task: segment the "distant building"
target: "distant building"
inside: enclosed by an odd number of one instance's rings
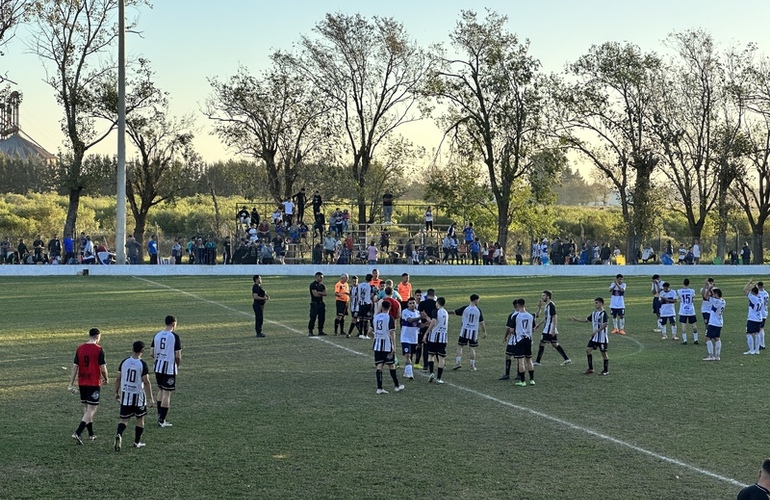
[[[0,105],[0,153],[5,156],[11,158],[18,158],[23,160],[39,158],[47,162],[54,162],[57,158],[37,143],[28,135],[21,131],[19,124],[19,107],[21,99],[20,93],[14,90],[9,96],[4,105]]]

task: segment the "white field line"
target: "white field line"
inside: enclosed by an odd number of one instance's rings
[[[696,466],[646,449],[613,437],[537,410],[509,402],[467,387],[446,381],[446,385],[507,407],[545,419],[572,430],[577,431],[634,451],[652,458],[672,464],[710,478],[715,479],[739,487],[743,487],[747,485],[733,478],[726,477]],[[244,315],[251,316],[251,313],[235,309],[181,290],[143,278],[135,277],[140,280],[182,294],[200,301],[226,309]],[[364,353],[340,345],[322,337],[312,337],[313,340],[318,340],[326,344],[358,356],[369,357]],[[286,329],[295,333],[304,334],[304,332],[287,326],[279,322],[265,320],[268,322]]]

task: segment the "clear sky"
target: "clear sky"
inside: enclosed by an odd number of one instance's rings
[[[462,9],[492,9],[509,17],[509,27],[521,37],[531,39],[531,54],[540,59],[546,72],[557,72],[592,46],[607,41],[631,41],[646,50],[664,51],[662,41],[670,32],[694,28],[707,29],[722,45],[757,43],[763,53],[770,53],[770,0],[649,0],[642,2],[599,0],[489,0],[484,3],[467,0],[395,0],[383,1],[347,0],[306,1],[294,0],[269,1],[261,0],[154,0],[154,7],[131,12],[138,20],[142,36],[128,36],[128,56],[144,56],[152,62],[158,86],[170,93],[173,114],[193,113],[197,118],[198,128],[196,146],[207,162],[231,157],[211,131],[210,125],[200,111],[211,90],[206,78],[215,77],[226,78],[243,65],[256,72],[268,66],[268,55],[275,49],[290,49],[302,34],[308,34],[326,12],[360,13],[364,15],[392,16],[404,23],[411,34],[422,44],[445,42]],[[24,44],[30,33],[22,27],[6,49],[6,55],[0,59],[0,71],[17,83],[24,96],[21,112],[21,128],[52,153],[57,152],[65,140],[58,125],[63,112],[56,102],[53,90],[42,81],[45,75],[42,63]],[[430,119],[403,130],[404,135],[429,149],[436,147],[439,135]],[[115,152],[114,135],[95,152],[110,154]]]

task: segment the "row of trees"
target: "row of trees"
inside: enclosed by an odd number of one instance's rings
[[[359,222],[368,222],[383,190],[424,153],[398,133],[406,123],[432,118],[444,131],[426,188],[426,199],[452,206],[466,203],[496,216],[498,240],[506,246],[510,229],[535,225],[544,205],[554,202],[556,181],[566,170],[570,153],[591,164],[619,195],[630,262],[662,211],[677,211],[685,215],[693,238],[699,238],[709,214],[716,211],[720,222],[718,256],[725,253],[728,212],[735,203],[746,212],[753,230],[755,259],[761,263],[763,227],[770,212],[770,66],[753,45],[723,50],[702,30],[673,33],[666,41],[667,55],[646,52],[633,44],[608,42],[594,47],[559,74],[546,74],[523,40],[508,29],[508,18],[488,10],[485,15],[463,10],[446,43],[422,48],[396,19],[328,13],[310,34],[301,37],[296,49],[275,51],[269,68],[255,75],[243,67],[232,77],[210,79],[211,92],[203,113],[214,122],[216,133],[232,151],[259,163],[250,180],[262,179],[276,202],[294,193],[299,182],[310,186],[315,178],[339,183],[356,202]],[[32,48],[51,66],[48,79],[64,111],[63,127],[71,152],[60,168],[60,188],[68,191],[70,203],[64,232],[73,231],[80,196],[89,186],[90,171],[85,163],[86,153],[109,134],[116,124],[115,70],[101,56],[113,46],[116,35],[115,16],[118,0],[17,0],[33,28]],[[128,98],[129,135],[140,154],[130,169],[128,192],[138,240],[142,238],[149,208],[173,197],[183,183],[204,167],[191,145],[191,120],[168,117],[166,94],[154,86],[148,60],[136,60]],[[204,179],[215,202],[218,180],[231,168],[209,168]]]

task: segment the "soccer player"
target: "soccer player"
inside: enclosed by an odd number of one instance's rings
[[[160,427],[172,427],[171,423],[166,420],[170,405],[171,394],[175,389],[176,378],[181,360],[181,343],[179,335],[175,331],[178,322],[174,316],[168,315],[165,319],[165,328],[155,335],[151,345],[151,356],[154,360],[154,371],[158,388],[157,406],[158,410],[158,423]]]
[[[578,318],[573,316],[569,319],[573,321],[592,324],[592,336],[588,342],[586,352],[588,367],[584,374],[588,375],[595,373],[593,366],[593,352],[598,349],[602,355],[603,361],[603,369],[600,375],[605,376],[609,374],[608,369],[608,337],[607,332],[608,320],[608,316],[604,308],[604,299],[598,296],[594,301],[594,310],[586,319]]]
[[[81,436],[84,429],[88,429],[89,439],[93,441],[97,438],[93,430],[93,418],[98,408],[100,397],[100,387],[107,384],[109,380],[104,350],[99,344],[102,335],[98,328],[90,328],[89,333],[89,341],[80,345],[77,349],[73,360],[72,375],[67,390],[74,393],[74,383],[77,378],[81,402],[84,407],[84,414],[78,427],[72,437],[78,445],[84,445]]]
[[[662,333],[663,331],[660,318],[660,293],[662,289],[660,277],[658,274],[652,275],[651,292],[653,296],[652,307],[653,314],[657,315],[656,316],[656,327],[652,332]]]
[[[115,399],[120,402],[120,418],[114,442],[114,448],[117,453],[122,449],[122,436],[131,417],[136,417],[134,447],[139,448],[146,446],[140,441],[144,430],[144,417],[147,413],[147,399],[145,391],[149,392],[150,406],[155,404],[150,383],[148,366],[141,358],[144,351],[145,345],[142,341],[133,342],[132,354],[121,362],[118,369],[118,374],[116,378]]]
[[[537,318],[542,310],[544,315],[544,319],[534,327],[538,328],[543,325],[542,335],[536,360],[533,365],[540,365],[546,344],[549,344],[558,351],[563,358],[562,366],[571,363],[571,359],[566,354],[563,348],[559,345],[557,336],[558,332],[557,327],[557,318],[556,307],[552,300],[552,293],[546,289],[541,296],[541,300],[539,304]]]
[[[723,326],[723,314],[726,304],[722,297],[722,293],[720,289],[715,287],[707,281],[703,289],[703,296],[704,300],[708,299],[710,306],[707,334],[707,347],[708,355],[703,361],[719,361],[721,353],[721,330]]]
[[[615,279],[609,288],[611,296],[610,302],[610,306],[613,324],[613,329],[611,333],[625,335],[624,326],[625,322],[624,318],[625,308],[624,297],[626,289],[626,285],[623,281],[624,278],[622,274],[617,274]]]
[[[255,315],[255,322],[256,338],[263,338],[267,336],[263,333],[264,313],[265,302],[269,300],[269,296],[261,286],[262,280],[261,275],[254,275],[253,278],[252,295],[253,299],[253,303],[252,307]]]
[[[313,332],[317,319],[318,325],[318,336],[325,336],[323,329],[325,318],[325,306],[323,299],[327,294],[325,286],[322,282],[324,277],[323,273],[319,271],[315,273],[314,281],[309,285],[310,297],[311,301],[310,306],[310,317],[308,325],[309,336],[314,336]]]
[[[504,375],[499,378],[499,380],[510,380],[510,372],[512,360],[516,353],[515,344],[516,346],[516,319],[519,307],[517,298],[512,303],[514,308],[513,312],[509,316],[506,325],[506,329],[504,339],[506,346],[505,371]]]
[[[469,346],[470,350],[470,371],[476,371],[476,348],[478,344],[479,328],[485,336],[487,334],[482,311],[478,307],[479,295],[473,293],[470,297],[470,304],[449,312],[449,314],[454,314],[462,317],[462,324],[458,341],[455,366],[451,369],[456,370],[461,368],[461,364],[464,346]]]
[[[714,287],[714,278],[709,277],[706,282],[703,288],[700,289],[700,293],[702,297],[701,312],[705,327],[708,329],[709,319],[711,310],[710,297],[708,299],[705,293],[709,287]]]
[[[763,282],[757,282],[757,286],[759,290],[759,296],[762,300],[763,304],[762,317],[761,328],[758,336],[759,342],[759,350],[765,350],[765,323],[768,316],[768,302],[770,298],[770,294],[765,290]]]
[[[677,293],[680,302],[679,313],[679,321],[681,325],[681,330],[682,344],[687,345],[687,324],[691,325],[693,337],[693,344],[697,345],[698,341],[697,320],[695,312],[695,293],[694,289],[690,288],[690,280],[686,278],[683,282],[683,288],[679,289]]]
[[[339,281],[335,285],[335,293],[336,316],[334,326],[334,336],[344,334],[344,319],[348,314],[350,295],[350,287],[348,283],[349,276],[344,272],[340,277]]]
[[[395,322],[389,313],[390,307],[390,302],[383,302],[382,307],[382,312],[376,315],[373,320],[374,334],[373,348],[376,368],[376,375],[377,387],[376,394],[387,394],[387,392],[382,386],[382,370],[384,365],[388,365],[391,377],[395,385],[395,392],[401,392],[405,387],[399,383],[396,371],[395,362]]]
[[[750,355],[759,354],[759,334],[761,327],[762,318],[763,302],[759,295],[759,289],[754,283],[752,278],[742,290],[746,294],[748,301],[748,316],[746,330],[748,349],[744,354]]]
[[[372,274],[367,274],[365,278],[365,282],[358,285],[358,328],[360,332],[359,338],[364,339],[369,339],[368,334],[369,329],[368,325],[373,315],[373,298],[375,291],[371,284]]]
[[[765,500],[770,498],[770,458],[766,458],[763,462],[759,471],[759,476],[757,482],[751,486],[747,486],[741,490],[737,497],[737,500]]]
[[[667,281],[662,284],[663,289],[659,293],[660,308],[659,311],[659,324],[661,327],[662,339],[667,339],[666,326],[667,322],[671,324],[672,340],[678,340],[676,322],[676,311],[675,304],[677,300],[677,293],[673,290],[670,289],[670,285]]]
[[[419,336],[420,344],[424,344],[422,350],[422,364],[424,373],[428,371],[428,361],[429,355],[427,347],[427,334],[431,320],[437,307],[437,303],[434,289],[428,289],[424,298],[418,303],[418,310],[421,314],[421,326]],[[419,356],[417,360],[419,363]]]
[[[431,322],[426,335],[428,352],[430,357],[428,362],[429,382],[434,382],[438,384],[444,384],[442,377],[445,363],[448,328],[448,313],[445,308],[446,301],[444,297],[439,297],[436,301],[437,309],[433,311],[431,318]],[[434,374],[434,368],[437,364],[437,374]]]
[[[516,314],[514,320],[515,326],[512,332],[510,332],[514,342],[512,352],[513,356],[517,361],[517,371],[519,380],[514,384],[522,387],[526,386],[525,372],[529,372],[530,385],[535,385],[534,378],[534,366],[532,362],[532,337],[535,319],[525,308],[525,301],[522,297],[515,301]],[[509,359],[506,362],[506,370],[509,370]]]
[[[406,360],[405,365],[404,376],[410,380],[414,380],[412,357],[415,353],[418,346],[418,342],[420,318],[420,314],[416,309],[416,301],[414,297],[410,297],[407,301],[407,306],[401,313],[401,329],[400,338],[402,349],[402,353]]]
[[[354,328],[359,329],[359,337],[361,333],[359,322],[359,300],[358,277],[354,275],[350,279],[351,283],[350,290],[349,301],[351,316],[351,322],[346,337],[349,338]]]

